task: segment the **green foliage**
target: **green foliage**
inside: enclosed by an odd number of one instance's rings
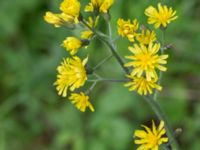
[[[21,0],[14,1],[8,0],[1,0],[0,5],[0,86],[0,150],[79,150],[116,150],[135,149],[132,135],[134,130],[140,128],[140,124],[150,123],[155,117],[152,111],[144,101],[134,93],[129,91],[120,83],[103,83],[98,85],[91,95],[91,100],[95,107],[95,112],[82,114],[65,98],[60,98],[57,94],[53,86],[56,76],[56,67],[64,57],[69,54],[59,45],[66,36],[71,34],[71,31],[61,28],[56,29],[52,26],[44,22],[43,17],[46,10],[58,11],[59,1]],[[166,44],[173,43],[173,48],[166,51],[170,56],[168,66],[168,70],[164,75],[162,84],[164,88],[160,95],[159,100],[174,129],[180,128],[182,130],[177,137],[181,146],[181,150],[199,150],[200,132],[200,70],[199,66],[200,62],[200,32],[199,28],[200,20],[200,4],[198,0],[189,1],[185,0],[171,1],[167,0],[166,3],[176,8],[179,16],[178,20],[172,23],[166,33]],[[137,18],[140,22],[144,23],[146,19],[143,14],[144,9],[151,4],[155,4],[159,1],[133,0],[117,0],[111,11],[112,21],[112,27],[115,31],[113,36],[117,36],[116,26],[116,22],[119,17],[130,18]],[[87,49],[81,49],[84,58],[87,51],[89,54],[90,65],[94,66],[102,59],[109,54],[106,47],[95,40]],[[108,64],[98,70],[98,73],[106,77],[123,78],[123,75],[115,60],[111,59]],[[128,43],[120,38],[118,44],[120,54],[125,55],[129,54],[127,49]],[[105,23],[102,21],[100,28],[106,27]]]

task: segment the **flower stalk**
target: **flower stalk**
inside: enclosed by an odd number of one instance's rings
[[[161,44],[162,42],[161,49],[161,54],[164,54],[165,46],[165,29],[163,28],[161,29],[162,33],[162,39]],[[164,72],[160,71],[159,72],[158,84],[160,85],[162,81],[163,73]],[[159,94],[157,90],[155,90],[155,92],[153,96],[153,99],[156,101],[158,97]]]
[[[151,98],[152,97],[142,96],[143,99],[147,102],[154,112],[155,114],[159,119],[164,121],[165,123],[165,128],[167,132],[167,134],[169,138],[169,143],[173,149],[174,150],[178,150],[178,145],[177,143],[173,132],[172,129],[171,129],[165,114],[164,113],[161,108],[158,102]]]
[[[86,20],[81,13],[81,2],[78,0],[63,0],[60,5],[60,13],[47,12],[44,17],[45,21],[57,27],[68,25],[66,24],[72,25],[77,28],[84,27],[80,37],[72,36],[66,38],[63,42],[62,46],[69,52],[71,56],[64,59],[62,63],[57,68],[58,73],[56,82],[54,84],[60,96],[67,97],[69,92],[70,94],[69,100],[82,112],[85,112],[87,107],[94,113],[94,108],[89,99],[89,95],[98,82],[127,82],[124,86],[129,87],[129,91],[137,91],[149,105],[160,120],[160,124],[157,129],[153,120],[152,125],[153,131],[150,131],[150,128],[143,126],[146,131],[137,130],[135,133],[136,137],[141,138],[135,140],[135,144],[139,144],[138,150],[141,149],[158,149],[159,146],[164,146],[164,149],[169,149],[178,150],[178,145],[174,136],[174,134],[158,102],[157,101],[158,93],[162,88],[160,84],[162,80],[162,73],[168,69],[164,66],[167,62],[168,55],[164,55],[164,51],[166,48],[164,44],[164,32],[170,22],[177,19],[176,12],[170,7],[158,3],[158,8],[150,6],[145,10],[145,14],[148,18],[148,24],[154,24],[155,29],[161,28],[162,32],[162,42],[156,42],[156,35],[153,30],[147,29],[144,25],[141,29],[137,19],[131,20],[130,19],[126,20],[119,18],[117,22],[119,35],[117,38],[112,38],[112,33],[109,10],[113,4],[114,0],[90,1],[85,7],[84,11],[91,14]],[[109,48],[111,54],[98,63],[94,68],[91,67],[87,64],[88,58],[82,59],[77,56],[79,49],[87,47],[94,38],[97,38]],[[127,78],[123,79],[111,79],[103,78],[94,71],[114,56]],[[125,64],[121,56],[117,50],[116,41],[119,36],[126,38],[133,44],[127,48],[132,54],[124,57],[132,61]],[[108,34],[105,34],[95,29],[101,16],[108,24]],[[87,91],[81,92],[77,92],[77,90],[84,86],[85,82],[93,82]],[[88,79],[89,75],[93,75],[94,79]],[[167,142],[169,141],[170,147],[167,147]],[[168,137],[164,137],[166,132]],[[152,97],[148,96],[154,93]],[[159,75],[157,74],[159,70]]]
[[[108,46],[113,55],[117,60],[121,67],[124,71],[125,72],[129,74],[129,72],[128,67],[127,69],[124,65],[124,62],[121,57],[117,52],[116,48],[114,44],[110,38],[109,36],[109,38],[105,38],[105,35],[103,33],[99,32],[98,32],[94,29],[90,27],[87,23],[87,21],[86,23],[83,19],[82,23],[95,34],[96,34],[97,38],[102,41],[102,42]]]
[[[179,150],[178,147],[178,145],[174,136],[174,134],[167,120],[165,115],[161,109],[159,104],[155,101],[155,99],[148,96],[142,96],[143,98],[148,104],[152,109],[156,115],[159,119],[164,121],[165,122],[165,126],[167,134],[170,140],[169,143],[171,146],[173,150]],[[97,33],[94,29],[88,28],[90,29],[96,34],[97,38],[107,45],[115,58],[118,62],[126,74],[130,74],[129,69],[125,67],[124,66],[124,62],[118,53],[114,44],[112,41],[111,36],[108,41],[108,38],[106,38],[106,39],[100,35],[98,31]],[[125,82],[125,80],[118,80],[108,79],[110,80],[104,79],[98,79],[93,81],[97,82],[102,81],[120,82]],[[111,34],[111,31],[109,31],[110,36]],[[167,149],[167,148],[164,144],[165,149]],[[87,26],[84,22],[83,23]],[[156,97],[157,99],[157,96]]]
[[[108,79],[104,78],[100,78],[98,79],[90,79],[86,81],[91,82],[116,82],[123,83],[128,81],[130,80],[124,79]]]
[[[112,58],[114,56],[111,54],[105,58],[96,65],[93,69],[94,70],[96,70],[106,62]]]

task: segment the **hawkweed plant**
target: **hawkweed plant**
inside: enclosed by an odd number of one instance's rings
[[[148,27],[139,23],[138,19],[127,19],[119,18],[116,23],[118,34],[118,38],[113,38],[112,31],[110,23],[111,19],[110,13],[110,9],[114,3],[114,0],[91,0],[86,6],[82,6],[80,0],[63,0],[60,5],[60,13],[46,12],[43,19],[50,24],[54,25],[56,28],[61,27],[66,27],[69,29],[82,29],[80,37],[70,36],[65,38],[61,45],[71,56],[67,58],[64,58],[60,65],[57,68],[58,73],[57,78],[54,84],[59,95],[63,97],[67,97],[81,112],[85,112],[88,107],[93,113],[96,109],[90,101],[90,94],[98,82],[124,82],[124,86],[127,87],[131,91],[137,92],[150,106],[160,121],[158,128],[152,120],[152,129],[146,126],[142,125],[145,130],[137,130],[134,132],[135,144],[139,144],[138,150],[158,150],[161,145],[165,149],[178,150],[178,146],[173,132],[157,100],[158,94],[162,89],[161,82],[163,72],[167,71],[167,66],[166,68],[168,54],[164,51],[170,47],[164,44],[164,38],[168,25],[173,21],[177,19],[176,12],[172,8],[160,3],[156,6],[150,6],[143,11],[147,18]],[[78,54],[81,48],[86,48],[94,39],[98,39],[107,46],[111,54],[97,64],[94,68],[88,67],[89,58],[80,58]],[[124,79],[107,79],[100,76],[95,72],[98,68],[108,61],[111,57],[115,58],[124,73]],[[128,56],[120,56],[117,49],[116,40],[119,40],[119,36],[126,39],[131,43],[127,47],[127,51],[130,51]],[[108,35],[98,30],[98,25],[100,16],[107,22],[108,28]],[[92,82],[91,87],[90,87],[84,91],[80,91],[86,82]],[[155,30],[160,30],[162,33],[162,38],[158,39]],[[81,12],[81,7],[84,7],[84,13]],[[125,64],[123,57],[128,60]],[[90,16],[85,19],[84,15]]]

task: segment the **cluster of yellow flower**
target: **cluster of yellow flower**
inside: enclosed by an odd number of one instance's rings
[[[51,12],[47,11],[44,17],[45,21],[49,23],[54,25],[56,27],[60,27],[62,25],[67,24],[71,24],[78,23],[78,21],[80,13],[80,2],[77,0],[64,0],[60,5],[60,7],[61,13],[57,14],[55,14]]]
[[[143,26],[142,25],[140,29],[137,19],[132,20],[128,20],[118,19],[118,34],[123,37],[126,37],[133,45],[129,47],[129,51],[133,54],[125,58],[132,60],[124,65],[127,67],[132,67],[131,73],[127,76],[131,81],[124,85],[131,88],[129,88],[130,91],[135,90],[141,95],[153,94],[153,89],[160,90],[163,88],[157,84],[158,80],[157,70],[161,71],[165,71],[168,69],[162,65],[167,63],[166,59],[168,58],[168,55],[160,53],[161,45],[157,40],[155,32]],[[148,17],[148,24],[155,24],[155,28],[160,27],[163,31],[171,21],[177,19],[176,12],[171,9],[173,8],[168,8],[166,5],[162,6],[159,2],[158,6],[158,10],[152,6],[148,7],[145,11],[145,13]],[[165,45],[162,45],[162,49],[163,47]]]
[[[57,68],[58,73],[56,82],[54,84],[60,96],[67,97],[70,90],[71,94],[68,99],[81,111],[84,113],[87,107],[93,112],[95,107],[90,103],[88,93],[89,95],[90,90],[83,92],[77,92],[85,83],[88,79],[89,72],[86,68],[88,58],[82,59],[77,56],[78,50],[83,47],[86,47],[95,34],[98,36],[99,32],[95,31],[99,18],[102,13],[104,17],[109,15],[109,10],[113,3],[113,0],[92,0],[85,6],[84,11],[89,13],[90,15],[86,21],[80,12],[81,8],[80,0],[64,0],[60,5],[61,13],[57,14],[47,11],[44,17],[45,21],[57,27],[64,26],[70,28],[75,28],[78,23],[83,29],[79,38],[72,36],[68,37],[63,41],[62,46],[68,51],[71,56],[67,58],[65,58]],[[127,38],[132,44],[128,49],[133,54],[125,57],[131,61],[123,65],[122,60],[119,60],[120,65],[122,66],[127,74],[128,82],[124,85],[131,88],[128,89],[136,91],[141,95],[153,94],[153,90],[160,90],[163,88],[158,83],[159,78],[158,75],[158,71],[162,72],[168,69],[164,66],[167,62],[168,55],[163,54],[164,44],[159,42],[157,39],[155,31],[151,30],[143,25],[140,26],[137,19],[132,20],[125,20],[120,18],[117,23],[118,25],[118,34],[123,37]],[[167,137],[163,137],[166,133],[164,126],[164,121],[161,121],[157,129],[155,124],[152,120],[152,130],[146,126],[143,126],[146,131],[140,130],[136,130],[134,134],[136,144],[140,144],[137,150],[158,150],[158,146],[169,141]],[[145,15],[148,15],[148,24],[154,24],[155,29],[159,28],[164,31],[169,23],[177,18],[176,13],[173,9],[159,3],[158,5],[158,9],[151,6],[145,10]],[[107,45],[111,47],[111,50],[116,57],[116,59],[120,59],[117,53],[113,49],[113,45]],[[111,38],[111,34],[109,37],[105,35],[99,39],[106,43],[104,37]],[[111,43],[108,40],[107,44]],[[132,70],[129,72],[129,67]]]
[[[89,96],[87,96],[88,92],[75,93],[77,88],[78,89],[84,85],[87,79],[87,72],[85,68],[88,58],[82,59],[77,56],[76,55],[79,49],[88,45],[90,40],[93,36],[93,31],[90,29],[94,29],[97,26],[99,15],[103,13],[103,14],[108,13],[109,9],[113,3],[113,0],[91,0],[87,6],[86,4],[84,11],[87,12],[92,12],[87,21],[85,20],[80,12],[81,4],[79,0],[63,0],[60,6],[61,13],[57,14],[47,11],[44,17],[45,21],[57,27],[65,26],[69,28],[74,28],[78,24],[83,25],[83,30],[81,33],[81,38],[77,38],[72,36],[68,37],[63,41],[62,46],[70,53],[71,57],[65,58],[61,64],[57,69],[58,73],[56,82],[53,84],[55,85],[59,95],[66,97],[68,92],[68,89],[72,92],[69,98],[72,102],[80,111],[84,112],[88,106],[91,111],[95,111],[93,107],[89,100]]]

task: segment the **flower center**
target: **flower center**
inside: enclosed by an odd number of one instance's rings
[[[125,25],[124,26],[124,33],[127,34],[131,31],[130,27],[131,26],[127,24]]]
[[[158,140],[157,136],[156,136],[153,134],[149,134],[148,137],[148,143],[149,147],[153,148],[154,147],[157,145],[158,145]]]
[[[149,54],[145,54],[143,55],[142,55],[140,59],[141,61],[141,67],[146,70],[149,68],[153,68],[153,59],[151,55]]]

